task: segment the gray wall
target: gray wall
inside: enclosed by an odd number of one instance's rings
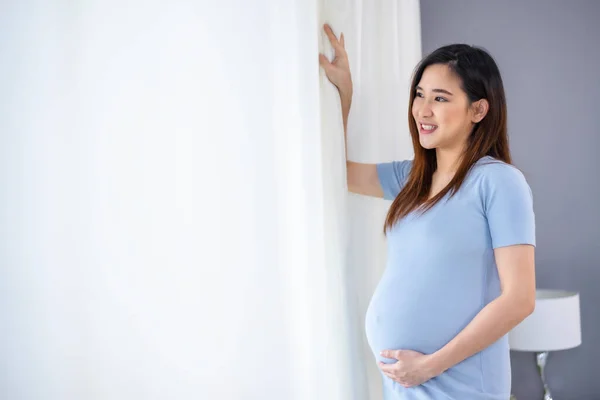
[[[575,349],[551,353],[547,368],[549,384],[556,400],[600,400],[600,284],[600,115],[600,1],[588,0],[553,1],[547,0],[506,0],[498,1],[466,0],[421,0],[423,54],[428,53],[442,45],[458,42],[481,46],[487,49],[497,61],[504,80],[508,106],[510,143],[514,162],[525,174],[533,190],[537,225],[536,271],[538,287],[579,291],[581,296],[583,344]],[[512,352],[513,392],[519,400],[542,399],[542,387],[538,377],[533,354]]]

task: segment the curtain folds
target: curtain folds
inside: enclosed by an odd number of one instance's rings
[[[338,94],[318,67],[318,52],[332,52],[321,25],[328,21],[337,33],[344,32],[354,80],[354,99],[349,126],[349,159],[365,163],[412,157],[406,121],[409,76],[420,55],[419,1],[238,0],[212,1],[23,1],[0,4],[0,160],[0,338],[2,399],[45,400],[258,399],[315,400],[380,399],[380,378],[364,337],[364,313],[385,262],[384,239],[381,230],[387,202],[347,194],[342,124]]]

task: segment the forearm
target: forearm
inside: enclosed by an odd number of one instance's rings
[[[510,331],[515,326],[528,316],[533,310],[518,298],[503,294],[483,308],[461,332],[442,348],[430,356],[431,368],[438,375],[467,358],[488,347]]]
[[[352,98],[352,89],[348,92],[340,92],[341,105],[342,111],[343,122],[344,136],[345,154],[347,160],[347,128],[348,118],[351,106]]]

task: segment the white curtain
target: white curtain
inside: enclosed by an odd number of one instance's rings
[[[364,339],[364,312],[384,264],[382,221],[387,205],[384,201],[348,196],[346,189],[341,118],[337,93],[318,68],[317,52],[331,50],[320,26],[326,21],[345,36],[356,87],[349,131],[349,157],[355,161],[372,162],[411,157],[406,122],[406,103],[410,73],[420,55],[418,1],[237,0],[213,1],[25,1],[0,3],[0,397],[12,400],[289,399],[380,399],[380,378]]]
[[[418,0],[355,0],[352,4],[351,19],[342,22],[345,39],[354,83],[354,97],[348,125],[348,158],[353,161],[370,163],[413,158],[413,153],[407,120],[408,100],[411,74],[421,57],[420,12]],[[381,376],[364,334],[364,316],[371,296],[384,268],[386,255],[384,237],[382,233],[384,219],[390,202],[357,195],[350,195],[348,205],[348,277],[349,303],[354,323],[351,335],[358,335],[366,364],[367,388],[368,395],[358,395],[355,399],[381,400]],[[332,18],[342,14],[336,12]]]

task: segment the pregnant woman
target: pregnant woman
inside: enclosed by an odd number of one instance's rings
[[[487,51],[467,45],[456,44],[439,48],[427,56],[416,66],[410,89],[408,123],[414,149],[414,159],[374,164],[347,162],[348,187],[351,192],[393,200],[384,224],[388,248],[387,266],[368,306],[365,323],[366,335],[382,375],[385,400],[506,400],[510,397],[511,375],[507,333],[533,311],[535,303],[535,269],[534,264],[535,224],[531,189],[522,173],[512,165],[507,138],[506,103],[502,80],[497,65]],[[338,89],[341,99],[345,131],[352,98],[352,83],[343,35],[338,39],[327,24],[324,28],[335,51],[335,58],[331,62],[320,53],[319,60],[329,79]]]

